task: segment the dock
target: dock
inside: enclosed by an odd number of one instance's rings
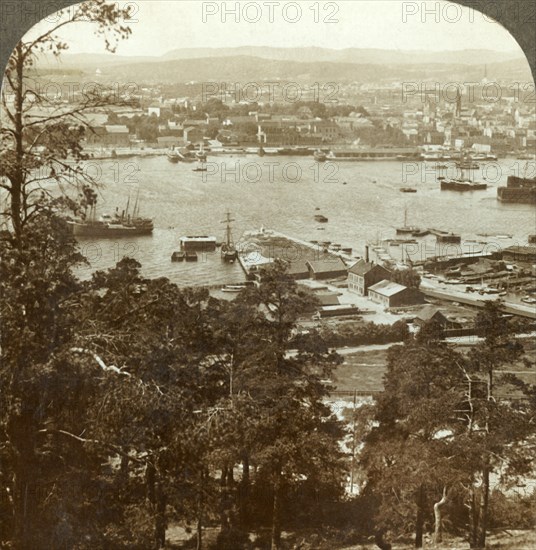
[[[428,228],[428,232],[436,236],[438,242],[443,243],[448,243],[457,244],[461,243],[461,236],[456,234],[445,231],[438,229],[432,228]]]

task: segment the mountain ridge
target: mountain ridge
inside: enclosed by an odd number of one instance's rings
[[[498,62],[524,59],[522,52],[514,53],[478,49],[453,51],[392,50],[349,48],[339,50],[316,47],[286,48],[251,46],[221,48],[183,48],[170,51],[161,56],[122,56],[114,54],[96,54],[86,53],[76,54],[64,53],[60,62],[45,56],[39,60],[40,64],[52,65],[102,68],[102,66],[142,62],[155,63],[166,61],[243,56],[253,56],[261,59],[306,62],[325,62],[363,64],[393,64],[416,65],[431,63],[451,63],[473,65],[481,65]]]

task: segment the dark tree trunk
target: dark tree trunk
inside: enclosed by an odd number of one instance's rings
[[[244,454],[242,461],[243,465],[243,472],[239,487],[239,500],[240,520],[242,527],[247,527],[249,524],[249,507],[250,473],[249,458],[247,454]]]
[[[199,482],[197,500],[197,517],[196,540],[196,550],[202,550],[203,544],[203,514],[204,502],[203,495],[204,487],[203,487],[205,476],[202,469],[199,478]]]
[[[36,535],[34,531],[36,527],[36,516],[38,512],[36,488],[36,466],[34,424],[31,411],[27,410],[13,416],[10,421],[8,429],[11,441],[15,450],[15,457],[13,481],[13,536],[14,548],[22,550],[33,547],[32,541]]]
[[[166,497],[160,480],[155,485],[155,546],[156,550],[160,550],[161,548],[165,548],[166,530],[166,518],[165,514],[166,504]]]
[[[153,504],[155,503],[155,489],[156,471],[154,466],[150,462],[147,466],[145,475],[146,477],[146,496],[150,503]]]
[[[486,464],[482,473],[482,482],[481,497],[479,509],[479,519],[477,543],[477,548],[485,548],[486,542],[486,537],[488,518],[490,479],[490,470],[488,465]]]
[[[425,493],[423,485],[420,485],[417,494],[416,505],[417,503],[417,510],[415,528],[415,548],[422,548],[423,544],[424,519],[425,499]]]
[[[275,474],[275,478],[273,486],[273,504],[272,527],[272,531],[271,550],[281,550],[281,486],[282,480],[281,469],[278,467],[274,473]]]
[[[21,42],[18,42],[15,52],[16,75],[15,102],[15,119],[14,123],[16,154],[15,165],[14,170],[10,178],[11,186],[11,217],[16,243],[20,247],[22,234],[22,196],[24,179],[23,164],[24,155],[23,140],[23,112],[24,98],[23,81],[24,59]]]
[[[474,549],[478,547],[479,516],[479,512],[477,504],[477,497],[476,492],[474,486],[471,490],[470,515],[470,531],[469,540],[470,548]]]
[[[375,535],[375,542],[376,546],[382,550],[392,550],[392,545],[384,539],[385,534],[384,531],[377,531]]]
[[[130,461],[128,457],[123,455],[121,458],[120,468],[119,473],[119,480],[122,485],[124,485],[128,482],[129,472],[129,467]]]

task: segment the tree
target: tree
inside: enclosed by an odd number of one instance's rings
[[[394,269],[391,273],[391,279],[395,282],[410,288],[418,289],[421,281],[421,277],[418,272],[413,269]]]
[[[262,313],[254,329],[257,345],[244,366],[248,373],[247,391],[249,395],[250,418],[248,431],[252,458],[263,477],[271,487],[272,501],[271,526],[272,530],[271,543],[272,550],[281,549],[282,509],[284,493],[299,475],[320,483],[341,483],[341,464],[337,441],[342,434],[340,426],[323,400],[328,390],[322,381],[337,359],[330,355],[300,350],[296,356],[290,357],[287,352],[292,333],[299,316],[310,309],[312,302],[310,294],[298,290],[296,283],[287,273],[285,263],[277,261],[273,266],[262,271],[260,286],[245,291],[239,299]]]
[[[404,345],[391,348],[389,355],[388,369],[385,379],[385,389],[375,407],[375,423],[366,439],[362,459],[367,475],[367,491],[380,494],[382,498],[377,516],[378,533],[393,529],[404,535],[413,529],[416,548],[422,547],[425,521],[430,497],[447,486],[453,485],[456,475],[451,465],[453,452],[450,437],[445,437],[456,430],[456,421],[451,416],[461,398],[461,392],[457,381],[459,374],[451,368],[452,363],[459,359],[459,355],[434,337],[427,339],[408,340]]]
[[[363,461],[368,476],[367,491],[382,497],[377,517],[379,531],[391,528],[401,533],[414,529],[416,546],[422,545],[423,524],[426,517],[432,519],[430,499],[433,503],[435,541],[440,542],[442,530],[442,509],[447,503],[462,500],[467,504],[468,526],[457,524],[467,530],[471,548],[484,548],[489,511],[489,482],[491,474],[501,472],[501,483],[508,483],[532,471],[529,456],[533,450],[534,428],[525,420],[534,408],[532,402],[524,398],[534,395],[534,390],[511,374],[500,374],[501,365],[516,365],[522,353],[520,344],[510,339],[510,323],[502,316],[497,304],[490,304],[477,316],[477,329],[485,338],[467,354],[462,354],[440,340],[441,332],[430,327],[401,347],[391,348],[384,390],[376,405],[376,422],[365,442]],[[497,385],[504,391],[516,387],[521,400],[501,399],[496,390]]]
[[[513,373],[501,373],[502,366],[515,364],[523,354],[523,346],[513,338],[510,323],[501,312],[499,303],[486,302],[484,309],[480,311],[475,321],[477,332],[484,340],[471,350],[468,357],[467,375],[471,382],[467,433],[468,445],[472,446],[471,465],[473,470],[469,504],[471,524],[470,543],[472,548],[485,548],[489,514],[490,476],[500,469],[503,480],[514,479],[531,471],[529,455],[533,450],[530,443],[534,441],[535,430],[526,420],[532,405],[526,399],[533,391]],[[517,389],[523,399],[517,403],[500,398],[498,388],[512,387]]]
[[[121,22],[129,19],[129,8],[122,9],[103,0],[91,0],[77,5],[71,9],[58,12],[58,21],[40,34],[26,40],[19,41],[8,61],[2,85],[2,106],[5,114],[0,130],[2,149],[0,156],[0,168],[1,186],[9,195],[10,208],[7,214],[12,225],[15,239],[20,242],[25,226],[41,207],[41,201],[34,199],[51,192],[45,187],[41,187],[40,183],[52,179],[60,187],[81,181],[94,184],[94,180],[81,169],[79,162],[86,158],[83,153],[81,143],[86,131],[92,131],[83,114],[91,109],[113,103],[122,103],[121,98],[114,98],[114,91],[90,89],[80,100],[60,109],[53,99],[41,92],[32,74],[39,56],[46,55],[60,56],[69,46],[59,38],[58,33],[63,27],[81,22],[90,22],[94,24],[96,33],[103,36],[108,50],[114,51],[117,40],[128,37],[132,30]]]

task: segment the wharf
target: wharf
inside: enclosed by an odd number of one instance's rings
[[[347,265],[357,262],[356,257],[342,251],[328,250],[321,244],[317,244],[273,230],[262,229],[256,232],[250,232],[237,247],[239,251],[238,261],[247,277],[252,267],[270,263],[276,258],[288,259],[292,264],[302,264],[307,260],[319,260],[326,257],[339,258]]]
[[[483,308],[488,300],[495,301],[497,297],[491,297],[487,300],[481,297],[476,298],[465,293],[449,291],[448,289],[441,289],[428,287],[421,284],[420,291],[425,295],[434,298],[447,301],[455,302],[480,308]],[[502,312],[536,320],[536,308],[512,303],[502,303],[500,307]]]
[[[270,234],[276,237],[283,238],[295,243],[309,248],[316,252],[322,253],[324,251],[324,247],[313,243],[272,230]],[[349,254],[339,251],[329,250],[329,254],[334,256],[338,256],[346,262],[351,263],[355,263],[357,260],[357,258]]]

